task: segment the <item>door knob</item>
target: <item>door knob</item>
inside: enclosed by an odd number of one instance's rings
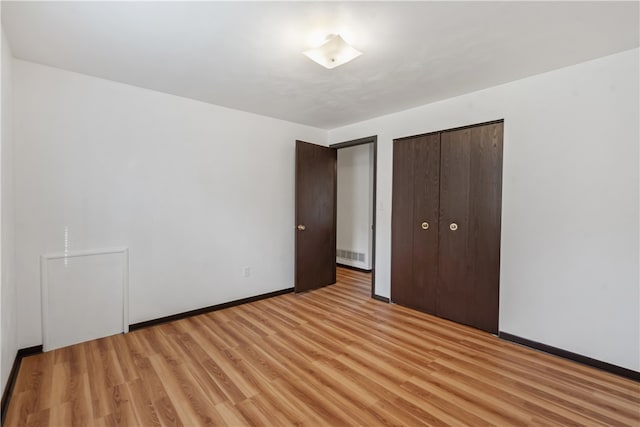
[[[304,231],[306,229],[305,225],[299,224],[301,225],[297,225],[297,230],[302,231]]]
[[[429,227],[429,223],[427,222],[422,222],[421,227],[423,230],[427,230]]]
[[[451,223],[449,227],[451,231],[456,231],[458,229],[458,225],[455,223]]]

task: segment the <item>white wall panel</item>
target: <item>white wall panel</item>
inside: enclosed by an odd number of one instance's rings
[[[129,320],[128,303],[128,249],[103,249],[80,252],[67,252],[60,254],[49,254],[41,256],[42,315],[43,323],[43,350],[47,351],[94,339],[128,331]]]

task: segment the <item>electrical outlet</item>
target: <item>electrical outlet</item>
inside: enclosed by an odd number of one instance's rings
[[[247,266],[244,266],[242,270],[242,276],[245,277],[249,277],[251,274],[251,268]]]

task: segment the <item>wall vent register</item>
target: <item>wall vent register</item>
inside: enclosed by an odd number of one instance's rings
[[[341,249],[337,249],[337,257],[343,259],[356,261],[365,262],[365,254],[361,252],[357,252],[348,250]]]

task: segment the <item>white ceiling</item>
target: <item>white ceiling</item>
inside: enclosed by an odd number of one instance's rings
[[[462,94],[639,46],[639,2],[317,2],[2,2],[2,21],[15,56],[23,59],[237,109],[324,128],[332,128]],[[352,62],[332,70],[324,69],[301,54],[315,37],[337,32],[364,54]]]

